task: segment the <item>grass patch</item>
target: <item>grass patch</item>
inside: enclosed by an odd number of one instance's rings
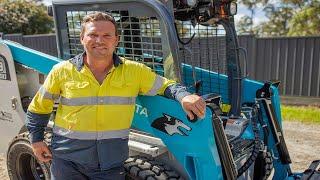
[[[286,121],[298,121],[308,123],[315,123],[320,124],[320,109],[319,107],[305,106],[290,106],[282,105],[281,108],[282,119]]]

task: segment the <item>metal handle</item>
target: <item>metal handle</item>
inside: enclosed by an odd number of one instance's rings
[[[11,105],[13,110],[15,110],[17,107],[17,101],[16,97],[12,97],[11,100]]]

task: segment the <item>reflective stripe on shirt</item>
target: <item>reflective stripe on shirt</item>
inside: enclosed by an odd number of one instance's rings
[[[48,92],[48,90],[47,92],[43,86],[41,86],[38,92],[39,92],[40,95],[45,99],[54,100],[59,98],[59,95],[57,94],[53,94]]]
[[[92,105],[131,105],[135,104],[136,98],[137,97],[126,97],[108,96],[98,96],[94,97],[85,97],[69,98],[61,97],[60,101],[62,105],[73,106]]]
[[[55,134],[69,138],[73,139],[88,140],[100,140],[104,139],[123,138],[128,138],[129,134],[129,129],[114,130],[102,131],[96,131],[92,132],[88,131],[79,131],[69,130],[61,127],[55,126],[54,125],[53,131]]]
[[[156,75],[156,78],[152,87],[145,95],[147,95],[151,96],[156,95],[158,91],[162,86],[164,82],[164,78],[158,75]]]

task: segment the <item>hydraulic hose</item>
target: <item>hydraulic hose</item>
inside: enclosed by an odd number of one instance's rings
[[[263,145],[263,144],[260,139],[259,132],[259,128],[258,130],[257,124],[259,116],[258,108],[255,104],[253,107],[252,125],[252,127],[254,135],[254,144],[252,152],[250,156],[244,164],[238,169],[238,173],[237,177],[239,177],[254,163],[258,156],[259,152],[261,149],[261,145]]]

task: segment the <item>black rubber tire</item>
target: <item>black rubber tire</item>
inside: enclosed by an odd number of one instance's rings
[[[126,180],[183,180],[183,179],[177,172],[173,170],[168,166],[164,164],[153,159],[141,156],[134,156],[136,157],[131,157],[125,161],[124,166],[126,173]]]
[[[266,180],[270,175],[272,171],[273,167],[273,159],[271,154],[269,151],[265,152],[260,151],[257,158],[255,162],[254,169],[254,180]]]
[[[20,134],[13,139],[13,140],[10,144],[7,154],[7,167],[9,176],[11,180],[50,180],[50,164],[48,163],[43,163],[36,160],[36,158],[33,153],[28,136],[30,134],[27,132],[23,132],[25,133]]]

